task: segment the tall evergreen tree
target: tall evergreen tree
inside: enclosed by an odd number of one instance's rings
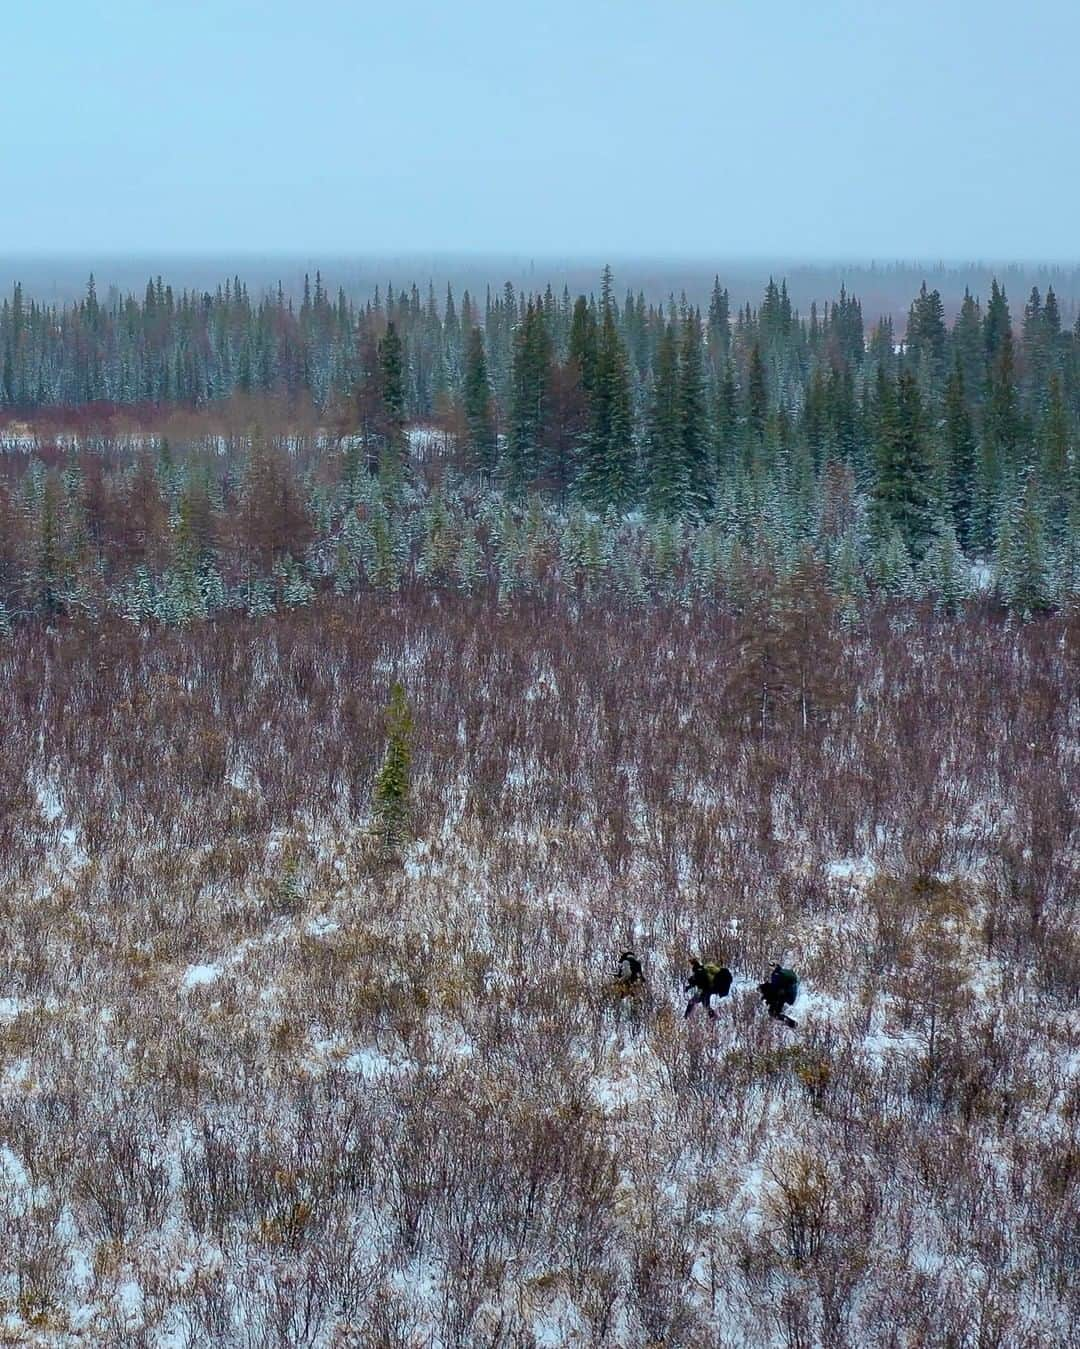
[[[632,411],[627,357],[617,326],[616,306],[612,297],[610,268],[605,268],[602,291],[601,316],[594,387],[592,391],[592,415],[579,484],[583,500],[595,509],[625,511],[634,502],[637,485]]]
[[[378,356],[381,398],[385,420],[384,433],[388,448],[392,451],[399,452],[403,449],[406,408],[405,374],[403,345],[395,323],[391,321],[387,325],[386,331],[378,348]]]
[[[997,554],[998,585],[1010,607],[1025,615],[1035,615],[1053,608],[1052,570],[1040,489],[1037,474],[1028,475],[1019,499],[1003,512]]]
[[[919,295],[910,308],[906,339],[906,351],[911,368],[918,374],[928,393],[938,389],[944,376],[946,348],[946,332],[943,304],[938,290],[929,291],[924,280]]]
[[[721,477],[734,469],[737,460],[739,435],[738,430],[739,414],[738,395],[733,364],[730,359],[725,364],[723,372],[717,386],[714,404],[713,429],[713,445],[714,479]]]
[[[674,326],[669,323],[665,328],[656,357],[646,446],[647,456],[647,486],[649,507],[657,515],[678,515],[685,509],[689,496],[689,483],[680,422],[679,389],[679,374]]]
[[[957,536],[962,546],[966,547],[971,537],[973,501],[973,485],[976,457],[976,440],[973,422],[967,403],[962,364],[959,353],[955,357],[953,370],[945,389],[942,432],[949,498]]]
[[[749,361],[745,416],[749,449],[752,456],[761,452],[764,445],[768,410],[768,388],[765,367],[759,343],[755,342],[751,348]]]
[[[982,328],[983,324],[981,307],[966,287],[965,294],[951,334],[951,340],[955,361],[959,363],[969,404],[973,406],[981,402],[985,389],[985,360]]]
[[[506,462],[507,490],[520,497],[546,470],[547,437],[552,371],[552,346],[542,307],[528,300],[524,318],[515,336],[511,378],[511,395]]]
[[[726,288],[722,289],[718,275],[714,280],[710,301],[707,324],[707,337],[708,361],[714,380],[720,379],[726,366],[730,353],[731,338],[729,293]]]
[[[713,490],[709,450],[709,423],[700,316],[692,310],[687,316],[683,326],[678,377],[678,418],[681,455],[685,468],[687,506],[698,515],[706,514],[712,506]]]
[[[898,376],[894,397],[888,400],[882,412],[877,441],[877,471],[873,494],[876,535],[885,539],[893,529],[897,531],[909,553],[920,557],[932,523],[929,517],[929,465],[926,443],[926,429],[919,386],[913,374],[905,370]]]
[[[497,448],[492,391],[489,383],[483,335],[478,325],[469,329],[466,350],[463,395],[467,442],[467,461],[471,470],[491,475],[495,470]]]

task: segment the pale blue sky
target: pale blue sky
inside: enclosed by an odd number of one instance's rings
[[[619,256],[1064,259],[1080,257],[1080,4],[1075,0],[710,0],[381,0],[8,0],[0,27],[0,253],[301,252],[307,255],[416,250]]]

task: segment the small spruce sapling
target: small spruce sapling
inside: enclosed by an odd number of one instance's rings
[[[411,756],[412,714],[401,682],[392,685],[390,700],[386,712],[388,743],[382,766],[376,779],[373,804],[377,831],[385,847],[392,848],[404,843],[409,831],[411,808]]]

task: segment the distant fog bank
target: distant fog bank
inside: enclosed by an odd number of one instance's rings
[[[940,291],[948,315],[958,308],[966,287],[985,300],[993,276],[1004,284],[1010,303],[1019,311],[1034,285],[1044,292],[1051,285],[1057,294],[1063,320],[1071,325],[1080,309],[1080,264],[896,262],[843,264],[786,260],[666,260],[654,258],[585,258],[429,255],[415,254],[343,257],[147,255],[143,257],[0,257],[0,291],[6,295],[20,281],[26,297],[61,306],[83,296],[91,272],[102,301],[114,290],[141,296],[148,279],[159,275],[175,289],[212,290],[237,275],[255,295],[282,286],[287,296],[301,296],[306,274],[313,281],[317,270],[332,296],[342,287],[351,300],[365,300],[378,288],[434,285],[440,303],[448,284],[458,297],[465,288],[481,299],[487,288],[501,289],[508,280],[518,290],[568,289],[574,294],[598,289],[599,275],[606,260],[613,266],[617,293],[642,291],[650,302],[685,293],[691,301],[705,306],[716,274],[729,290],[733,306],[758,303],[769,277],[786,278],[792,303],[805,314],[813,303],[832,302],[842,284],[862,301],[864,317],[869,323],[885,313],[902,320],[923,280]]]

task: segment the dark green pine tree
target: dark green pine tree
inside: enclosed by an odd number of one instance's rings
[[[1005,292],[994,279],[992,283],[991,296],[983,323],[983,339],[986,367],[992,369],[1007,341],[1011,346],[1012,338],[1011,318]]]
[[[511,375],[510,409],[506,461],[507,490],[514,496],[522,496],[545,470],[546,437],[552,377],[552,342],[548,333],[542,306],[529,300],[524,317],[515,334]]]
[[[387,325],[386,331],[378,347],[379,382],[382,406],[385,421],[383,432],[388,448],[394,456],[402,454],[405,438],[404,431],[406,412],[405,371],[403,345],[395,324],[392,320]]]
[[[597,360],[597,324],[584,295],[579,295],[574,305],[571,323],[568,347],[568,361],[575,363],[579,374],[581,386],[586,396],[590,395],[595,384]]]
[[[987,396],[980,431],[980,450],[977,474],[974,519],[975,540],[981,546],[988,546],[993,538],[997,513],[1001,503],[1013,492],[1023,466],[1021,453],[1022,427],[1014,371],[1014,350],[1011,330],[1006,326],[994,346],[995,353],[989,371]]]
[[[55,616],[62,608],[60,589],[63,563],[60,518],[62,489],[56,474],[50,473],[45,479],[41,495],[37,534],[33,592],[36,607],[47,617]]]
[[[689,485],[687,467],[684,456],[680,422],[678,361],[674,326],[669,323],[665,327],[656,356],[646,444],[647,498],[650,511],[659,516],[677,516],[685,509],[689,496]]]
[[[883,369],[889,372],[894,370],[896,362],[894,325],[890,315],[880,317],[869,340],[868,356],[878,369]]]
[[[717,385],[714,402],[713,439],[714,479],[723,478],[736,467],[739,434],[738,427],[739,418],[738,395],[733,365],[730,358],[726,363],[721,377]]]
[[[886,398],[880,411],[877,438],[877,470],[873,493],[873,524],[877,539],[886,539],[894,528],[898,531],[912,557],[921,557],[930,531],[930,465],[926,443],[926,429],[919,385],[911,371],[902,371],[897,380],[893,397]]]
[[[1030,473],[1018,501],[1010,502],[1003,511],[998,547],[998,579],[1003,595],[1012,608],[1026,616],[1051,610],[1054,603],[1051,568],[1046,525],[1037,473]]]
[[[759,343],[755,342],[750,353],[748,373],[745,418],[747,437],[748,459],[761,455],[764,445],[768,411],[768,391],[766,373]]]
[[[483,334],[478,326],[471,326],[467,340],[463,386],[463,397],[467,444],[467,462],[471,471],[491,474],[495,471],[497,446],[492,393],[488,376]]]
[[[610,507],[620,512],[628,509],[636,496],[636,473],[632,410],[627,357],[617,326],[610,268],[605,268],[602,290],[600,325],[590,427],[586,442],[579,487],[583,500],[593,509],[604,511]]]
[[[1040,407],[1046,392],[1046,381],[1049,358],[1049,350],[1042,298],[1038,286],[1033,286],[1028,302],[1025,306],[1022,329],[1022,349],[1028,407],[1034,410]]]
[[[968,398],[975,403],[981,401],[985,388],[985,373],[986,369],[983,334],[983,323],[980,306],[966,288],[964,298],[952,330],[951,339],[955,359],[959,362]]]
[[[1039,477],[1049,501],[1048,523],[1055,538],[1061,538],[1068,522],[1073,486],[1069,479],[1069,421],[1060,376],[1054,371],[1048,381],[1045,410],[1041,419],[1038,436],[1039,464]]]
[[[974,484],[977,446],[973,420],[967,404],[966,391],[961,360],[957,351],[953,371],[946,385],[944,396],[942,434],[949,497],[956,534],[961,546],[966,548],[971,540]]]
[[[683,327],[678,377],[678,415],[680,444],[687,490],[687,507],[697,516],[704,516],[710,511],[713,500],[713,486],[709,450],[709,423],[700,314],[695,310],[688,313]]]
[[[373,796],[373,805],[376,827],[385,847],[396,847],[407,839],[410,827],[411,803],[411,746],[413,719],[402,684],[396,681],[392,686],[390,700],[385,712],[388,741],[383,763],[376,779]]]
[[[710,300],[707,324],[708,361],[714,380],[718,380],[722,375],[730,354],[731,333],[730,328],[730,303],[727,289],[721,289],[718,275],[714,280],[714,284]]]
[[[945,371],[946,335],[943,304],[938,290],[929,291],[924,280],[919,295],[910,308],[906,340],[906,353],[910,366],[918,374],[928,392],[939,389]]]

